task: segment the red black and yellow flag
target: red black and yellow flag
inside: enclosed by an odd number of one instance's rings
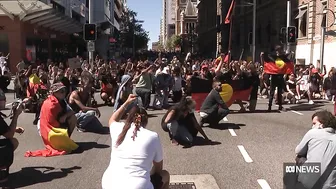
[[[294,73],[294,63],[289,59],[288,59],[286,55],[280,55],[280,56],[269,54],[264,54],[264,73],[271,74],[289,74]]]
[[[241,100],[245,101],[248,100],[252,89],[252,85],[251,85],[245,80],[233,80],[235,81],[222,82],[222,92],[220,92],[220,95],[225,103],[229,107],[237,100]],[[204,79],[196,77],[191,78],[191,89],[192,99],[195,100],[196,104],[195,111],[199,111],[202,104],[205,99],[209,93],[212,89],[212,82],[209,80]]]

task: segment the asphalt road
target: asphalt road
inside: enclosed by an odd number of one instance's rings
[[[221,189],[239,189],[270,188],[275,189],[282,188],[283,162],[294,162],[294,149],[304,135],[311,127],[311,116],[317,109],[325,109],[332,110],[332,103],[321,102],[314,105],[301,104],[297,105],[286,105],[287,111],[266,113],[267,104],[266,100],[259,100],[256,113],[233,113],[228,116],[228,121],[224,122],[219,129],[203,128],[211,140],[218,142],[218,145],[202,145],[202,141],[198,140],[199,145],[189,148],[171,145],[167,133],[161,130],[160,122],[165,111],[149,111],[150,117],[148,128],[159,133],[164,151],[164,167],[173,175],[209,174],[213,176]],[[101,178],[109,163],[110,155],[110,136],[91,133],[84,133],[74,132],[73,139],[86,149],[82,154],[74,154],[56,157],[44,158],[24,158],[25,151],[43,149],[42,141],[37,132],[36,126],[32,125],[34,114],[22,113],[17,124],[27,129],[23,135],[15,135],[21,144],[15,152],[15,159],[11,169],[11,185],[18,188],[78,189],[95,189],[101,188]],[[112,107],[100,107],[102,115],[100,120],[105,127],[112,112]],[[7,93],[7,103],[13,102],[13,93]],[[234,105],[229,109],[238,110],[238,106]]]

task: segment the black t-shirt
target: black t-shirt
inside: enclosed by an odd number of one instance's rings
[[[310,78],[310,82],[314,85],[318,86],[321,80],[321,76],[317,73],[315,73],[311,75]]]
[[[1,116],[0,114],[0,136],[3,135],[9,131],[10,129],[8,126],[8,125]]]

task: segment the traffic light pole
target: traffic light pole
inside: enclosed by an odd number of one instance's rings
[[[287,1],[287,28],[289,28],[291,25],[291,1]],[[286,39],[287,43],[286,44],[286,53],[290,53],[290,42],[289,44],[288,39]],[[288,29],[286,30],[288,33]],[[285,35],[288,36],[288,34]]]
[[[256,61],[256,17],[257,1],[255,0],[253,0],[253,32],[252,36],[253,34],[252,39],[252,62],[255,63]]]
[[[321,71],[323,71],[324,57],[324,51],[325,41],[325,37],[326,29],[324,21],[322,21],[321,26],[321,40],[320,45],[321,43],[320,47],[321,45],[320,50],[320,67]],[[323,17],[327,16],[324,13],[323,12]],[[326,20],[325,21],[326,23]]]
[[[94,18],[93,20],[94,12],[94,0],[89,0],[89,23],[92,24],[94,23]],[[94,52],[89,52],[89,62],[90,64],[93,63],[94,59]],[[91,41],[89,42],[93,42],[95,41]]]

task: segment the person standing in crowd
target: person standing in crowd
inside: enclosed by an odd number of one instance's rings
[[[331,87],[330,92],[334,99],[333,98],[334,106],[334,114],[336,117],[336,101],[335,103],[336,99],[336,69],[335,67],[332,71],[331,82]]]
[[[174,83],[172,89],[173,96],[172,99],[174,103],[175,103],[179,102],[182,98],[183,92],[182,93],[183,83],[183,79],[181,75],[181,71],[180,67],[174,67],[173,71],[173,75]]]
[[[3,56],[5,55],[1,52],[0,53],[0,68],[2,69],[4,65],[7,61],[9,57],[10,53],[7,54],[7,56]]]
[[[211,127],[216,127],[220,121],[221,120],[228,115],[230,111],[228,108],[220,95],[220,93],[222,90],[222,86],[221,82],[217,81],[213,81],[213,88],[203,102],[201,107],[200,110],[200,117],[201,115],[200,123],[199,125],[203,127],[204,123],[209,123]]]
[[[200,125],[198,123],[194,114],[193,110],[195,107],[195,102],[191,99],[183,97],[180,102],[168,110],[162,119],[161,124],[163,130],[169,133],[170,141],[171,139],[172,144],[177,145],[181,144],[185,146],[192,146],[195,138],[199,131],[207,141],[210,141]]]
[[[270,94],[268,107],[268,111],[272,111],[271,110],[276,87],[277,89],[277,97],[279,108],[277,109],[282,110],[283,110],[282,101],[282,95],[285,84],[284,78],[284,74],[272,74],[271,77],[270,90]],[[275,47],[275,56],[278,57],[282,56],[280,57],[286,56],[284,53],[283,48],[279,45]],[[261,61],[263,65],[264,63],[265,57],[263,51],[261,54]]]
[[[145,65],[140,65],[138,66],[139,72],[133,79],[133,83],[136,83],[136,87],[135,91],[138,96],[140,97],[142,104],[142,106],[146,109],[148,109],[150,104],[152,85],[154,80],[154,76],[153,75],[150,71],[152,67],[152,65],[147,64]]]
[[[169,173],[163,170],[163,155],[161,143],[157,133],[150,131],[145,128],[148,122],[148,116],[144,108],[140,108],[137,106],[132,107],[125,122],[120,122],[120,120],[126,112],[127,107],[137,99],[137,95],[130,95],[126,101],[117,111],[113,113],[109,121],[112,144],[111,160],[109,165],[102,178],[102,188],[105,189],[124,188],[159,189],[169,189]]]
[[[89,107],[91,106],[91,99],[92,87],[93,83],[92,78],[88,75],[84,74],[81,79],[81,83],[82,87],[80,89],[73,91],[70,95],[69,100],[69,104],[72,109],[76,114],[76,115],[78,122],[78,130],[82,132],[89,131],[97,131],[102,130],[103,126],[100,122],[96,116],[100,117],[100,112],[98,108]]]
[[[336,135],[335,131],[336,127],[336,118],[329,112],[325,110],[316,112],[312,116],[312,129],[307,132],[297,147],[296,146],[295,153],[297,154],[296,161],[298,164],[313,163],[321,163],[321,171],[322,177],[326,180],[318,183],[319,186],[315,186],[318,178],[312,178],[307,176],[307,174],[303,175],[299,174],[297,179],[298,181],[297,185],[302,185],[306,188],[325,188],[333,188],[336,184],[336,175],[335,164],[330,164],[335,157],[336,153]],[[325,173],[323,172],[328,171]]]
[[[9,175],[9,169],[13,162],[14,158],[14,152],[18,146],[19,144],[18,139],[14,138],[14,134],[17,133],[22,134],[25,130],[21,127],[17,127],[17,123],[19,116],[22,113],[23,107],[21,106],[17,107],[13,107],[14,114],[11,122],[9,126],[7,124],[3,118],[1,114],[0,117],[0,168],[0,186],[6,182],[8,181]]]

